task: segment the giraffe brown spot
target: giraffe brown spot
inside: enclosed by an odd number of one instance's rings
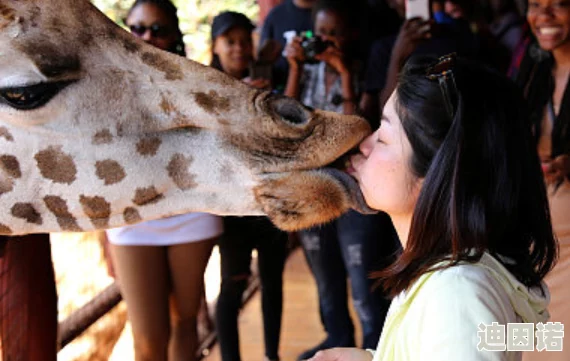
[[[63,28],[64,30],[66,26],[65,24],[60,17],[56,16],[54,16],[49,19],[49,24],[50,28],[56,30],[58,33],[63,34]]]
[[[82,195],[80,197],[80,202],[83,208],[84,212],[90,219],[94,226],[99,229],[103,228],[107,228],[109,223],[109,218],[111,214],[111,209],[110,204],[103,197],[97,196],[93,197],[89,197]]]
[[[81,44],[86,47],[92,44],[94,36],[93,35],[90,31],[81,31],[77,36],[78,43]]]
[[[41,225],[43,222],[41,215],[35,209],[32,204],[28,203],[17,203],[11,208],[11,213],[14,217],[26,220],[29,224],[30,223]]]
[[[117,162],[113,160],[96,161],[96,175],[105,182],[105,185],[115,184],[123,180],[126,176],[125,172],[122,166]]]
[[[154,52],[146,52],[142,54],[142,62],[160,71],[165,73],[166,80],[183,80],[183,73],[179,65],[175,63],[161,54]]]
[[[0,30],[4,28],[9,25],[15,21],[15,13],[14,9],[4,4],[0,3],[0,16],[3,20],[0,20]]]
[[[141,47],[140,43],[136,42],[133,38],[132,40],[131,37],[126,37],[123,39],[123,46],[127,52],[131,53],[135,53],[139,51]]]
[[[50,77],[54,77],[69,73],[76,73],[80,71],[81,67],[78,52],[72,47],[62,47],[61,44],[56,44],[44,38],[39,39],[22,43],[16,46],[20,51],[27,55],[30,59],[45,76]]]
[[[3,224],[0,223],[0,234],[3,235],[10,235],[12,234],[12,230],[7,226]]]
[[[213,71],[208,71],[205,76],[205,80],[207,83],[218,84],[224,87],[235,85],[235,83],[236,79],[233,78],[225,73]]]
[[[22,175],[19,163],[16,157],[9,155],[4,155],[0,156],[0,169],[4,170],[8,175],[9,176],[13,178],[20,178]]]
[[[38,27],[39,19],[41,15],[41,10],[39,6],[36,5],[32,7],[32,8],[29,12],[29,21],[30,23],[33,28],[37,28]]]
[[[136,208],[132,207],[129,207],[124,210],[123,215],[124,219],[127,224],[134,224],[142,221],[142,218]]]
[[[175,154],[171,159],[167,167],[168,175],[180,189],[185,190],[197,187],[197,183],[195,181],[196,176],[189,172],[190,165],[193,161],[192,157],[186,157],[181,154]]]
[[[93,136],[92,143],[94,145],[109,144],[111,143],[113,139],[113,134],[112,136],[111,132],[107,129],[99,131]]]
[[[158,192],[154,186],[152,186],[145,188],[138,188],[135,193],[135,198],[134,196],[133,202],[139,206],[156,203],[164,198],[164,196]]]
[[[172,112],[176,111],[174,105],[163,96],[162,97],[162,101],[161,99],[160,107],[167,115],[172,113]]]
[[[44,196],[44,202],[46,206],[56,217],[58,223],[62,231],[79,232],[83,231],[81,227],[77,223],[77,221],[73,215],[69,212],[67,204],[65,200],[58,196]]]
[[[11,134],[6,127],[0,127],[0,136],[1,138],[5,138],[8,141],[13,142],[14,140],[13,136]]]
[[[0,195],[7,193],[12,191],[14,187],[14,182],[13,180],[8,178],[3,178],[5,179],[0,179]]]
[[[55,182],[69,184],[73,183],[76,179],[77,170],[72,157],[62,152],[61,146],[50,146],[45,150],[38,152],[34,157],[42,176]]]
[[[219,111],[228,111],[230,107],[230,102],[229,98],[225,97],[219,96],[217,92],[212,89],[208,94],[201,92],[194,93],[194,97],[197,104],[206,111],[210,113],[214,113],[219,114]]]
[[[161,139],[157,137],[152,137],[154,138],[148,138],[142,139],[137,143],[136,148],[138,153],[143,156],[155,156],[162,142]]]
[[[233,123],[230,120],[222,118],[219,118],[218,121],[219,124],[225,127],[229,126]]]

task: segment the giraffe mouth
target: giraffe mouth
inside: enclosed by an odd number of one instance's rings
[[[368,206],[365,200],[357,181],[350,175],[346,171],[347,165],[351,156],[352,155],[358,152],[358,148],[354,148],[340,157],[330,164],[325,167],[321,168],[322,172],[337,180],[344,188],[349,197],[351,203],[350,207],[362,214],[375,214],[379,211]]]
[[[321,172],[337,180],[342,186],[349,197],[350,207],[361,214],[375,214],[379,211],[368,206],[361,191],[360,187],[355,179],[343,170],[333,167],[326,167],[320,169]]]

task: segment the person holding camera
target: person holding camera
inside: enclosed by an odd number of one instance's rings
[[[329,1],[318,1],[315,5],[313,11],[314,33],[307,31],[295,37],[285,46],[284,53],[289,65],[289,71],[284,95],[301,100],[304,104],[317,108],[347,114],[354,114],[356,110],[357,72],[357,60],[352,58],[350,52],[352,44],[354,25],[349,18],[352,11],[341,1],[327,0]],[[344,7],[348,9],[336,11]]]
[[[257,249],[258,272],[261,283],[262,307],[265,351],[264,361],[279,361],[279,352],[283,299],[283,271],[287,253],[287,233],[279,230],[265,217],[254,216],[244,217],[225,216],[223,220],[224,224],[224,233],[218,243],[221,261],[221,284],[216,310],[216,327],[222,361],[241,361],[239,345],[238,317],[243,295],[248,285],[248,280],[251,276],[252,250]],[[211,66],[256,88],[266,88],[270,86],[270,79],[255,76],[252,65],[254,61],[252,32],[255,27],[246,15],[232,11],[224,11],[214,17],[211,28],[212,50]]]
[[[362,348],[372,348],[376,346],[389,304],[379,289],[371,292],[372,284],[368,277],[369,272],[377,267],[388,254],[393,254],[399,247],[395,232],[387,215],[383,213],[376,215],[363,215],[350,210],[332,223],[301,231],[299,237],[309,266],[315,278],[318,292],[321,317],[327,336],[324,341],[301,354],[298,359],[303,360],[310,358],[320,350],[332,347],[349,347],[355,345],[353,324],[348,309],[347,275],[350,279],[352,300],[363,330]],[[313,9],[314,33],[305,33],[292,39],[284,51],[290,67],[285,95],[298,99],[306,105],[315,108],[346,114],[357,113],[360,74],[359,61],[356,55],[357,42],[358,8],[343,0],[318,0]]]

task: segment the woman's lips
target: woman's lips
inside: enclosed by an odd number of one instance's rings
[[[345,166],[345,171],[350,175],[356,178],[355,175],[357,171],[356,170],[355,166],[354,166],[356,162],[355,161],[356,155],[354,155],[347,159]]]
[[[352,167],[352,163],[349,159],[346,163],[345,167],[345,171],[349,174],[352,175],[356,172],[353,166]]]

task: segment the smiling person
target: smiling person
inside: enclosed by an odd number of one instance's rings
[[[557,250],[551,226],[547,198],[539,161],[527,122],[523,98],[516,86],[500,74],[451,55],[441,59],[425,58],[410,60],[402,72],[396,89],[385,106],[379,129],[361,143],[359,154],[353,156],[348,172],[355,177],[369,206],[386,211],[393,220],[404,250],[395,263],[377,273],[381,283],[394,297],[377,350],[333,349],[317,353],[312,361],[411,360],[521,360],[521,352],[479,350],[491,343],[489,324],[495,322],[501,325],[520,322],[536,324],[547,320],[548,289],[542,281],[553,265]]]
[[[528,4],[527,19],[536,40],[529,47],[521,62],[516,81],[525,91],[525,95],[530,105],[531,123],[533,129],[535,144],[541,160],[548,191],[553,228],[560,245],[560,256],[557,265],[545,280],[551,291],[551,321],[570,325],[570,289],[567,284],[570,277],[570,89],[568,82],[570,75],[570,0],[530,0]],[[570,359],[570,338],[565,336],[563,352],[541,352],[525,353],[525,360],[556,361]]]
[[[250,66],[254,60],[252,31],[255,27],[249,19],[243,14],[231,11],[224,11],[214,17],[211,28],[212,52],[211,66],[237,79],[240,79],[250,85],[257,88],[266,88],[270,86],[270,82],[268,78],[258,77],[254,78],[249,75]]]
[[[126,302],[129,319],[132,325],[136,361],[171,360],[195,360],[198,347],[197,320],[200,306],[204,301],[204,289],[203,276],[212,248],[223,231],[222,217],[201,213],[188,213],[167,218],[144,222],[135,225],[111,229],[106,232],[109,241],[113,264],[122,295]],[[179,27],[176,7],[168,0],[137,0],[131,8],[125,22],[134,35],[161,49],[184,56],[184,45]]]
[[[244,293],[251,275],[252,251],[257,250],[258,270],[261,286],[264,339],[264,361],[278,361],[283,303],[283,272],[287,250],[287,234],[279,230],[265,217],[250,216],[246,217],[229,217],[224,217],[224,234],[218,242],[221,264],[221,280],[220,291],[216,308],[216,327],[222,361],[241,361],[239,342],[238,317]],[[254,87],[265,88],[270,85],[270,80],[262,77],[253,78],[249,71],[254,58],[252,32],[254,26],[247,16],[241,13],[230,11],[224,11],[214,17],[211,28],[212,50],[211,66]]]

